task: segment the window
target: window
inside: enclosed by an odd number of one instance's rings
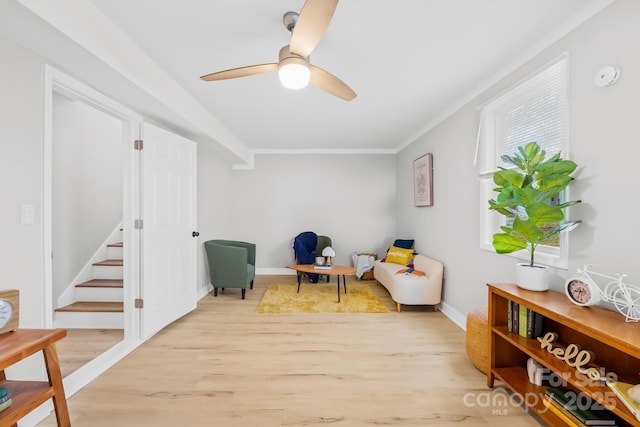
[[[500,167],[508,167],[501,160],[502,154],[515,154],[517,147],[533,141],[537,142],[549,156],[559,152],[566,158],[568,140],[568,58],[564,55],[518,85],[481,107],[476,162],[480,183],[480,231],[480,245],[482,249],[494,251],[492,244],[493,234],[499,230],[500,225],[504,225],[505,218],[497,213],[488,209],[488,200],[495,197],[492,175]],[[541,245],[536,249],[536,262],[567,269],[568,261],[568,233],[561,233],[559,238],[545,246]],[[528,254],[525,250],[512,254],[518,258],[528,259]],[[565,194],[559,197],[564,200]]]

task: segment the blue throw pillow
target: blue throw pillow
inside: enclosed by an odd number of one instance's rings
[[[393,244],[393,246],[400,248],[407,249],[412,249],[414,245],[414,239],[396,239]]]

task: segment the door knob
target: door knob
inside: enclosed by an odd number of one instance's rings
[[[192,237],[197,237],[199,236],[199,232],[195,231],[192,232]]]

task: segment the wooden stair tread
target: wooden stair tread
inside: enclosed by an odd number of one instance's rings
[[[123,302],[99,302],[83,301],[79,301],[68,305],[54,310],[57,312],[123,312]]]
[[[75,287],[90,288],[123,288],[123,279],[93,279],[88,281],[81,283],[75,285]]]
[[[92,265],[97,266],[123,266],[123,260],[121,259],[105,259],[107,260],[100,261],[92,264]]]
[[[119,242],[115,243],[112,243],[107,245],[107,247],[123,247],[123,242]]]

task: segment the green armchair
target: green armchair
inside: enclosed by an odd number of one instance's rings
[[[208,261],[211,283],[214,289],[214,296],[217,296],[218,288],[241,288],[242,292],[242,299],[245,299],[247,285],[250,285],[250,289],[253,289],[253,281],[255,277],[255,263],[256,245],[252,243],[228,240],[209,240],[204,243]]]

